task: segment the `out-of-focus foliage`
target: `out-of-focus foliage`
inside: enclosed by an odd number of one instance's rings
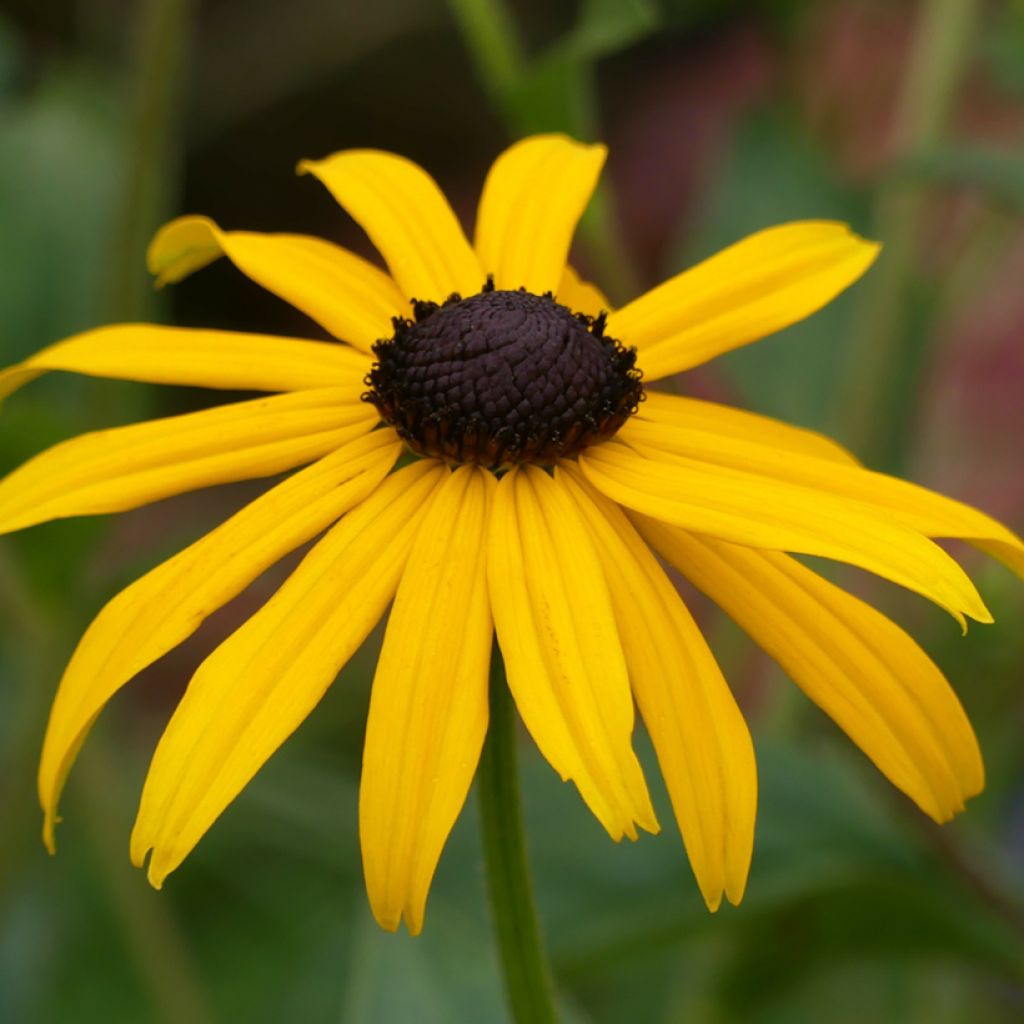
[[[897,298],[905,315],[901,339],[915,354],[897,389],[903,446],[914,474],[1023,526],[1024,300],[1014,268],[1024,269],[1024,18],[1020,4],[977,5],[962,78],[939,145],[908,154],[892,143],[893,123],[923,5],[850,0],[777,4],[661,1],[508,4],[513,32],[482,43],[453,12],[490,5],[389,0],[370,5],[213,0],[195,4],[175,142],[182,165],[162,167],[174,212],[207,212],[232,227],[310,231],[369,252],[354,226],[292,168],[298,158],[358,144],[396,148],[433,169],[468,221],[486,164],[514,131],[561,128],[611,143],[610,179],[576,255],[615,295],[652,283],[749,232],[787,218],[841,218],[868,234],[879,230],[883,194],[910,194],[924,205],[908,243],[916,258]],[[78,634],[116,589],[236,509],[254,490],[246,485],[169,501],[119,518],[50,524],[1,542],[0,567],[0,1020],[28,1024],[115,1022],[499,1022],[506,1019],[486,904],[472,799],[443,856],[421,939],[381,934],[365,907],[355,823],[361,741],[377,637],[372,637],[313,716],[244,793],[159,895],[128,865],[126,840],[154,741],[196,663],[270,593],[288,567],[277,568],[117,698],[85,750],[65,798],[56,860],[39,844],[33,773],[49,700]],[[1024,1018],[1024,638],[1024,598],[1007,572],[979,564],[979,584],[998,621],[964,637],[917,601],[844,574],[912,629],[954,681],[977,727],[988,767],[988,788],[962,819],[942,831],[928,826],[738,632],[695,598],[693,604],[752,723],[762,780],[757,845],[746,902],[709,917],[696,892],[656,771],[649,772],[664,835],[615,846],[524,739],[522,755],[530,854],[567,1022],[1010,1022]],[[144,254],[116,252],[131,193],[141,16],[169,0],[85,4],[14,1],[0,18],[0,361],[5,363],[109,316],[119,260]],[[857,369],[862,340],[887,312],[861,286],[809,321],[673,384],[845,436],[840,394],[876,401]],[[0,411],[0,471],[67,435],[205,403],[204,395],[52,376],[16,395]],[[313,335],[312,326],[220,264],[178,287],[165,314],[178,322]]]

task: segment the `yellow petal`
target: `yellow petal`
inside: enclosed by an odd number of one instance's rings
[[[276,595],[201,664],[159,743],[147,777],[131,844],[132,861],[140,867],[152,848],[148,877],[156,888],[178,866],[229,803],[317,704],[339,671],[381,617],[396,588],[424,504],[446,474],[439,464],[423,460],[391,475],[366,501],[347,514],[310,552]]]
[[[602,312],[610,312],[612,308],[607,298],[594,284],[582,280],[572,266],[566,265],[556,292],[557,299],[573,311],[596,317]]]
[[[860,747],[889,779],[938,822],[947,820],[984,786],[984,773],[977,742],[959,700],[937,667],[905,632],[873,608],[845,592],[786,555],[737,547],[638,517],[640,531],[673,564],[728,613]]]
[[[563,135],[536,135],[513,144],[496,159],[487,177],[478,209],[475,244],[484,273],[493,274],[498,289],[524,288],[538,295],[556,289],[561,282],[575,228],[594,191],[608,150],[602,145],[582,145]]]
[[[930,537],[965,539],[991,553],[1024,578],[1024,542],[995,519],[969,506],[912,483],[853,465],[821,460],[814,451],[780,446],[776,435],[719,431],[711,422],[693,424],[685,428],[661,415],[657,404],[648,412],[645,405],[644,419],[637,417],[624,426],[619,436],[641,450],[655,449],[679,457],[756,473],[773,480],[789,482],[866,507],[875,514]]]
[[[735,905],[742,898],[752,853],[758,784],[753,747],[745,722],[711,652],[675,588],[622,510],[592,489],[577,468],[568,463],[564,472],[556,469],[556,480],[563,479],[594,539],[608,583],[635,696],[655,748],[694,873],[710,911],[717,910],[724,892]]]
[[[0,372],[0,400],[46,371],[63,371],[114,379],[209,388],[281,392],[343,385],[358,394],[370,360],[352,349],[334,344],[253,334],[135,324],[119,324],[82,333],[50,346],[21,363]]]
[[[917,532],[881,516],[860,503],[760,475],[665,454],[652,457],[650,449],[639,453],[616,440],[588,449],[578,459],[589,481],[614,501],[657,519],[739,544],[823,556],[859,566],[929,598],[952,613],[963,626],[963,613],[981,622],[992,619],[967,575],[941,548]]]
[[[222,231],[211,219],[198,216],[186,216],[168,223],[155,235],[148,252],[148,264],[159,285],[177,282],[224,254],[247,277],[309,316],[331,334],[368,353],[374,341],[392,336],[391,318],[409,312],[401,294],[389,276],[365,260],[332,243],[309,236],[232,231]]]
[[[45,813],[44,838],[52,852],[58,799],[65,779],[92,723],[112,696],[135,675],[192,634],[205,618],[232,599],[274,562],[311,539],[371,493],[381,482],[402,450],[394,432],[381,430],[362,437],[285,480],[177,555],[158,566],[110,600],[86,631],[65,671],[50,715],[39,773],[39,795]]]
[[[346,388],[309,390],[222,406],[207,410],[82,435],[45,450],[0,481],[0,532],[9,532],[52,519],[122,511],[183,492],[221,483],[271,475],[308,463],[372,429],[377,419],[375,411]]]
[[[880,246],[857,237],[844,224],[806,220],[759,231],[639,297],[609,317],[608,333],[628,346],[639,348],[638,362],[646,380],[653,380],[697,366],[720,354],[759,339],[811,315],[856,281],[875,260]]]
[[[635,823],[652,832],[658,828],[641,770],[631,747],[633,713],[627,671],[604,575],[585,523],[563,487],[536,466],[511,470],[500,480],[494,498],[488,548],[488,581],[495,626],[512,693],[520,714],[542,753],[563,779],[573,779],[588,806],[614,839],[636,838]]]
[[[481,291],[485,275],[445,197],[431,177],[411,161],[390,153],[372,150],[348,150],[317,161],[303,161],[298,170],[313,173],[366,232],[386,262],[402,294],[409,299],[442,301],[455,291],[464,297]]]
[[[375,675],[366,730],[360,791],[360,836],[367,889],[374,916],[383,928],[396,931],[403,915],[410,933],[420,933],[429,887],[445,841],[463,805],[476,770],[488,722],[488,676],[493,628],[487,595],[485,549],[488,499],[495,480],[491,473],[465,465],[454,472],[434,495],[419,529],[395,597]]]
[[[693,432],[755,442],[781,450],[854,465],[858,464],[857,458],[837,442],[822,434],[762,415],[708,401],[647,390],[636,416],[628,420],[623,430],[633,431],[636,423],[646,424],[636,432],[637,437],[647,436],[642,431],[651,429],[647,424],[654,424],[662,428],[658,436],[672,444],[685,443],[686,435]],[[675,448],[659,444],[671,451]],[[620,433],[625,440],[628,434]]]

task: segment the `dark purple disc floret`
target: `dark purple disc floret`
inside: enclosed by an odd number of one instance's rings
[[[644,396],[635,351],[604,335],[605,314],[593,318],[572,312],[549,295],[535,295],[524,290],[500,291],[490,287],[464,300],[454,295],[442,304],[413,302],[414,319],[394,319],[395,335],[374,345],[376,361],[366,381],[371,389],[364,395],[418,454],[459,462],[472,462],[495,468],[509,463],[548,462],[577,454],[589,445],[611,437],[635,410]]]

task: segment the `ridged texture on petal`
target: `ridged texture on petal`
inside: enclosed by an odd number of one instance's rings
[[[525,288],[537,295],[556,290],[561,282],[575,228],[594,191],[608,150],[602,145],[583,145],[563,135],[537,135],[513,144],[498,157],[487,176],[478,211],[475,244],[484,273],[493,274],[497,289]]]
[[[563,271],[561,280],[556,291],[556,297],[559,302],[567,306],[573,311],[596,317],[602,312],[610,312],[612,308],[606,296],[592,283],[582,280],[579,275],[571,266],[567,265]]]
[[[998,521],[967,505],[901,479],[819,457],[819,452],[784,444],[784,438],[767,432],[743,436],[737,431],[725,431],[709,419],[703,426],[696,422],[685,427],[662,412],[662,402],[645,403],[645,418],[635,418],[625,425],[619,437],[643,451],[664,451],[674,456],[758,474],[768,479],[796,484],[862,506],[881,517],[931,537],[965,539],[986,550],[1024,578],[1024,542]]]
[[[93,721],[116,691],[143,669],[191,635],[203,620],[238,594],[268,567],[316,535],[365,498],[380,484],[402,450],[394,432],[381,430],[357,440],[285,480],[186,549],[146,574],[111,600],[88,628],[65,671],[51,711],[39,773],[39,796],[45,813],[44,838],[52,853],[58,800],[65,778]]]
[[[373,495],[347,515],[315,546],[272,599],[201,664],[162,737],[149,770],[132,839],[131,860],[140,867],[151,849],[148,875],[156,888],[183,860],[224,809],[319,702],[337,674],[383,614],[396,589],[423,508],[446,473],[440,465],[423,460],[390,476]]]
[[[634,693],[656,751],[693,870],[709,910],[716,911],[724,894],[735,904],[742,898],[752,853],[758,782],[753,747],[745,722],[707,644],[671,581],[622,511],[586,483],[579,470],[570,465],[555,474],[563,481],[583,516],[604,567]]]
[[[765,476],[665,454],[653,458],[650,451],[637,452],[616,440],[587,450],[578,459],[589,481],[614,501],[659,520],[743,545],[822,556],[856,565],[915,591],[947,609],[965,627],[963,615],[989,623],[992,618],[967,575],[940,547],[917,532],[859,503]]]
[[[166,224],[155,236],[148,251],[148,264],[159,285],[178,281],[224,255],[245,275],[313,319],[332,335],[368,353],[374,341],[391,336],[391,318],[409,312],[403,296],[389,276],[365,260],[332,243],[309,236],[232,231],[222,231],[211,219],[198,216],[185,216]]]
[[[639,348],[638,363],[647,381],[657,379],[697,366],[724,352],[748,344],[811,315],[856,281],[875,260],[880,246],[857,237],[843,224],[821,221],[804,221],[779,226],[755,233],[657,287],[618,310],[609,317],[608,332],[628,346]]]
[[[640,766],[630,745],[634,716],[627,671],[603,570],[583,519],[563,487],[539,468],[528,466],[510,471],[500,480],[494,497],[488,552],[488,580],[495,625],[513,696],[524,722],[544,755],[563,779],[573,779],[585,801],[613,838],[636,837],[635,823],[650,832],[658,829]]]
[[[890,780],[938,822],[949,820],[984,784],[983,767],[975,736],[957,697],[937,667],[905,632],[870,606],[832,584],[787,555],[735,547],[636,516],[641,532],[665,557],[719,605],[771,655],[815,703],[827,712]]]
[[[655,435],[650,423],[660,427],[658,445],[672,451],[677,443],[687,444],[691,434],[708,435],[753,442],[780,450],[776,452],[777,459],[783,460],[792,452],[852,465],[860,464],[855,456],[836,441],[820,433],[759,414],[705,400],[648,390],[636,415],[626,423],[620,436],[625,439],[637,424],[641,425],[634,433],[639,438]]]
[[[441,301],[455,291],[466,297],[479,291],[484,283],[484,273],[451,208],[433,179],[413,162],[394,154],[373,150],[349,150],[318,161],[303,161],[299,171],[313,173],[362,227],[385,260],[403,295],[409,299]]]
[[[0,372],[0,400],[46,371],[64,371],[106,378],[219,389],[282,392],[344,385],[358,395],[370,364],[366,356],[336,344],[252,334],[140,324],[121,324],[85,332],[50,346],[21,363]]]
[[[124,511],[165,497],[216,484],[272,475],[306,464],[372,429],[377,420],[376,412],[348,389],[317,389],[242,402],[197,412],[82,435],[45,450],[0,481],[0,532],[8,532],[52,519]]]
[[[373,913],[381,927],[396,931],[403,916],[412,935],[420,933],[430,884],[444,844],[463,805],[476,770],[488,722],[488,678],[493,628],[487,595],[485,550],[489,496],[495,484],[492,473],[465,465],[456,470],[433,496],[418,532],[398,588],[375,675],[366,730],[360,791],[360,836],[367,889]]]

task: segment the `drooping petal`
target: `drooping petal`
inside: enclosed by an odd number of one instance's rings
[[[757,340],[805,318],[820,309],[861,276],[877,257],[879,245],[859,238],[841,223],[805,220],[757,232],[630,302],[609,317],[608,334],[639,350],[638,362],[646,380],[655,380],[699,365],[722,353]]]
[[[631,747],[633,712],[627,670],[601,565],[584,521],[564,489],[540,469],[530,466],[510,471],[500,480],[494,497],[488,546],[488,580],[492,611],[511,690],[519,712],[542,753],[564,780],[573,779],[588,806],[614,839],[637,837],[634,823],[651,832],[658,828],[640,766]]]
[[[410,933],[420,933],[430,883],[444,844],[463,805],[476,770],[488,722],[488,676],[493,628],[487,593],[485,547],[489,496],[494,484],[494,474],[465,465],[455,471],[435,493],[419,529],[397,591],[373,683],[366,731],[360,792],[360,837],[367,890],[375,917],[382,927],[395,931],[404,915]]]
[[[919,533],[878,514],[869,507],[808,488],[740,470],[667,455],[652,457],[649,451],[640,453],[615,440],[587,449],[578,459],[589,481],[614,501],[659,520],[743,545],[822,556],[856,565],[915,591],[944,607],[965,627],[963,615],[985,622],[993,621],[972,583],[957,563],[938,546]]]
[[[582,280],[576,271],[567,264],[556,292],[556,299],[573,311],[596,317],[602,312],[610,312],[612,307],[605,295],[592,283]]]
[[[111,600],[88,628],[65,671],[50,714],[39,772],[39,796],[45,814],[44,838],[52,853],[58,800],[65,779],[92,723],[112,696],[135,675],[192,634],[205,618],[232,599],[273,563],[311,539],[375,490],[396,460],[402,447],[393,431],[380,430],[356,440],[285,480],[183,551],[150,571]]]
[[[300,173],[311,172],[324,184],[343,208],[359,223],[383,257],[403,295],[409,299],[442,301],[455,291],[464,297],[480,292],[485,275],[450,206],[434,180],[416,164],[398,155],[374,150],[352,150],[340,152],[319,161],[303,161],[299,166]]]
[[[272,475],[310,462],[370,430],[377,421],[376,412],[349,390],[324,388],[263,398],[83,435],[61,443],[37,455],[0,481],[0,532],[8,532],[53,519],[123,511],[176,494],[216,484]]]
[[[24,361],[0,372],[0,400],[47,371],[64,371],[105,378],[218,389],[281,392],[339,386],[358,394],[370,360],[347,347],[327,343],[263,335],[140,324],[121,324],[81,333],[46,348]]]
[[[310,236],[222,230],[207,217],[187,216],[172,221],[158,231],[148,250],[148,266],[160,285],[177,282],[224,255],[247,277],[310,317],[335,337],[345,341],[367,353],[375,340],[392,336],[391,318],[408,314],[407,302],[389,276],[365,260],[332,243]]]
[[[485,274],[493,274],[497,289],[524,288],[538,295],[555,290],[561,282],[575,228],[594,191],[608,150],[602,145],[583,145],[563,135],[536,135],[513,144],[500,155],[489,171],[479,205],[474,246]]]
[[[394,593],[424,506],[446,473],[440,464],[422,460],[395,473],[324,536],[269,602],[206,659],[197,671],[159,743],[148,774],[131,843],[132,861],[140,867],[151,849],[148,877],[156,888],[178,866],[229,803],[317,704],[340,670],[376,624]]]
[[[642,533],[665,557],[719,605],[773,657],[815,703],[825,710],[891,781],[937,821],[949,820],[984,785],[984,772],[976,738],[957,697],[942,674],[911,637],[880,613],[782,553],[757,551],[690,534],[643,517],[634,517]]]
[[[753,747],[744,719],[711,652],[675,588],[622,510],[588,485],[579,470],[566,463],[566,470],[556,470],[556,480],[563,480],[587,524],[604,568],[635,697],[654,745],[693,870],[709,910],[717,910],[724,892],[735,905],[742,898],[752,853],[758,784]]]
[[[683,429],[660,414],[656,405],[652,419],[635,418],[626,424],[619,435],[638,449],[663,451],[677,457],[759,474],[768,479],[793,483],[870,508],[877,515],[933,538],[963,538],[991,553],[1024,578],[1024,542],[998,521],[967,505],[910,482],[860,467],[821,459],[814,451],[780,446],[776,436],[767,434],[742,436],[737,432],[725,432],[709,421]]]
[[[650,423],[661,428],[657,437],[684,444],[691,433],[716,435],[725,438],[752,441],[781,450],[779,459],[792,452],[857,466],[858,459],[840,444],[827,436],[805,428],[800,428],[770,417],[709,401],[647,390],[636,415],[626,422],[623,430],[632,431],[637,423],[645,424],[635,434],[638,438],[654,435]],[[659,443],[669,451],[675,449]],[[623,440],[629,435],[622,433]]]

